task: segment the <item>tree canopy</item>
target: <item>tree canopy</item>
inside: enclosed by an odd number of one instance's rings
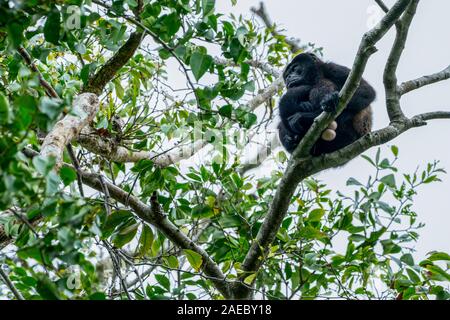
[[[262,3],[251,15],[236,16],[215,10],[215,0],[136,0],[0,1],[0,298],[15,299],[325,299],[449,299],[450,255],[435,251],[418,260],[413,254],[422,224],[413,206],[416,193],[428,184],[437,183],[445,172],[436,161],[412,173],[399,171],[395,164],[401,154],[396,146],[380,147],[374,158],[361,154],[368,149],[386,143],[406,131],[424,125],[428,120],[450,118],[450,112],[438,111],[407,118],[401,110],[400,97],[409,92],[450,77],[449,69],[397,85],[396,71],[419,0],[399,0],[390,8],[376,0],[385,13],[380,23],[364,35],[351,72],[341,93],[337,114],[322,114],[291,156],[278,147],[276,102],[285,87],[280,72],[293,55],[308,51],[321,55],[324,49],[292,38],[271,21]],[[317,158],[308,154],[320,134],[344,108],[356,90],[369,57],[375,52],[375,44],[393,27],[397,33],[385,70],[386,107],[391,121],[385,128],[371,133],[345,148]],[[364,182],[348,177],[349,194],[332,189],[312,176],[317,172],[343,165],[360,154],[373,168]]]

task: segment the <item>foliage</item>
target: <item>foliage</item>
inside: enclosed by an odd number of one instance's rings
[[[31,160],[21,151],[26,147],[39,150],[43,138],[64,114],[70,114],[73,99],[100,69],[124,44],[133,30],[150,34],[129,61],[118,70],[101,94],[101,108],[92,126],[94,135],[130,151],[156,151],[162,155],[191,138],[198,129],[213,140],[223,135],[224,147],[202,157],[221,161],[191,161],[164,166],[156,165],[154,158],[132,163],[113,162],[106,155],[93,153],[78,141],[72,142],[82,169],[97,173],[147,204],[156,191],[164,214],[183,232],[200,244],[220,267],[231,283],[241,273],[240,265],[269,207],[282,172],[277,169],[261,178],[240,172],[241,150],[227,134],[211,135],[212,130],[258,133],[273,119],[273,102],[270,98],[259,113],[249,107],[249,101],[275,80],[274,74],[253,65],[251,61],[267,60],[271,67],[282,67],[291,54],[283,36],[273,34],[253,20],[215,12],[215,0],[104,1],[33,1],[13,2],[0,0],[0,233],[0,264],[16,287],[26,299],[176,299],[220,298],[220,294],[202,270],[205,261],[197,251],[175,247],[163,233],[139,219],[130,208],[86,187],[84,198],[78,188],[76,170],[67,167],[55,172],[53,158],[38,156]],[[256,296],[273,299],[318,298],[449,299],[449,255],[433,251],[421,262],[414,261],[412,244],[417,240],[420,226],[413,205],[413,198],[421,185],[438,182],[442,170],[433,162],[420,174],[401,175],[394,166],[399,151],[393,147],[394,159],[367,158],[376,172],[364,184],[350,177],[348,184],[354,191],[352,195],[334,194],[320,181],[309,179],[300,185],[263,268],[259,273],[246,275],[246,284],[256,283]],[[29,52],[40,74],[56,91],[60,98],[48,97],[38,73],[34,72],[18,52],[21,47]],[[0,284],[0,297],[14,298],[8,288]],[[286,160],[285,152],[280,152],[278,159]],[[64,159],[68,164],[72,160],[66,152]],[[13,244],[2,248],[10,239]],[[225,64],[215,57],[225,58]]]

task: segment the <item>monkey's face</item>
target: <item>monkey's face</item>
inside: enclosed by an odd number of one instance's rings
[[[283,77],[287,88],[291,88],[300,86],[305,85],[314,85],[318,79],[319,71],[319,62],[318,58],[314,55],[309,53],[303,53],[298,55],[292,60],[283,73]]]

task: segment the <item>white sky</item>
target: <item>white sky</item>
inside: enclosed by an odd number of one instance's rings
[[[362,35],[368,30],[368,25],[373,17],[374,0],[266,0],[264,2],[272,20],[285,29],[286,35],[299,38],[305,43],[312,42],[324,49],[324,59],[351,66]],[[420,3],[398,71],[399,82],[405,81],[442,70],[450,64],[450,44],[449,40],[450,22],[447,15],[450,10],[450,1],[442,0],[427,0]],[[415,202],[415,209],[419,215],[418,220],[427,224],[420,232],[421,236],[417,245],[417,257],[423,258],[426,253],[432,250],[450,251],[450,176],[444,175],[442,183],[435,183],[421,188]],[[401,172],[413,172],[418,165],[424,166],[428,161],[441,160],[441,166],[450,172],[450,120],[434,120],[425,127],[412,130],[402,135],[389,144],[396,144],[400,149],[400,158],[397,164]],[[384,101],[384,94],[382,77],[384,65],[394,36],[392,30],[377,46],[378,52],[371,57],[363,77],[377,89],[378,97],[374,104],[375,129],[384,127],[388,122]],[[403,97],[402,104],[404,112],[409,116],[419,113],[437,110],[450,110],[450,80],[418,90]],[[345,183],[348,177],[353,176],[364,182],[372,171],[365,160],[357,158],[343,168],[330,170],[320,174],[318,178],[325,182],[334,190],[345,190]],[[238,4],[232,8],[230,0],[218,0],[216,5],[219,12],[250,15],[249,7],[258,6],[259,0],[238,0]],[[391,5],[395,1],[385,0],[386,4]],[[383,147],[384,155],[388,155],[388,149]],[[376,149],[371,149],[368,154],[373,155]]]

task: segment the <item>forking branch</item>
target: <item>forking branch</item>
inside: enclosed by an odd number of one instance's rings
[[[396,100],[390,100],[387,108],[391,110],[391,116],[394,120],[387,127],[368,134],[350,145],[335,152],[312,158],[309,154],[311,148],[319,137],[321,132],[342,112],[358,86],[369,57],[376,51],[375,45],[395,23],[401,22],[402,28],[397,30],[398,34],[397,39],[394,43],[385,73],[385,78],[388,83],[386,90],[397,90],[396,79],[396,69],[407,37],[407,33],[419,2],[415,0],[399,0],[386,14],[379,24],[366,33],[363,37],[350,74],[340,94],[340,100],[336,114],[322,113],[316,120],[293,154],[278,187],[269,210],[249,251],[242,265],[241,280],[260,269],[267,253],[289,208],[292,196],[299,183],[304,179],[316,173],[326,169],[344,164],[370,148],[387,142],[409,129],[425,125],[427,120],[440,119],[450,119],[450,112],[434,112],[415,116],[410,119],[398,116],[400,106],[390,104]],[[246,286],[234,288],[235,298],[250,298],[252,293]],[[433,80],[444,79],[446,70],[442,73]],[[424,85],[432,82],[427,81]],[[421,79],[420,83],[425,83]]]

